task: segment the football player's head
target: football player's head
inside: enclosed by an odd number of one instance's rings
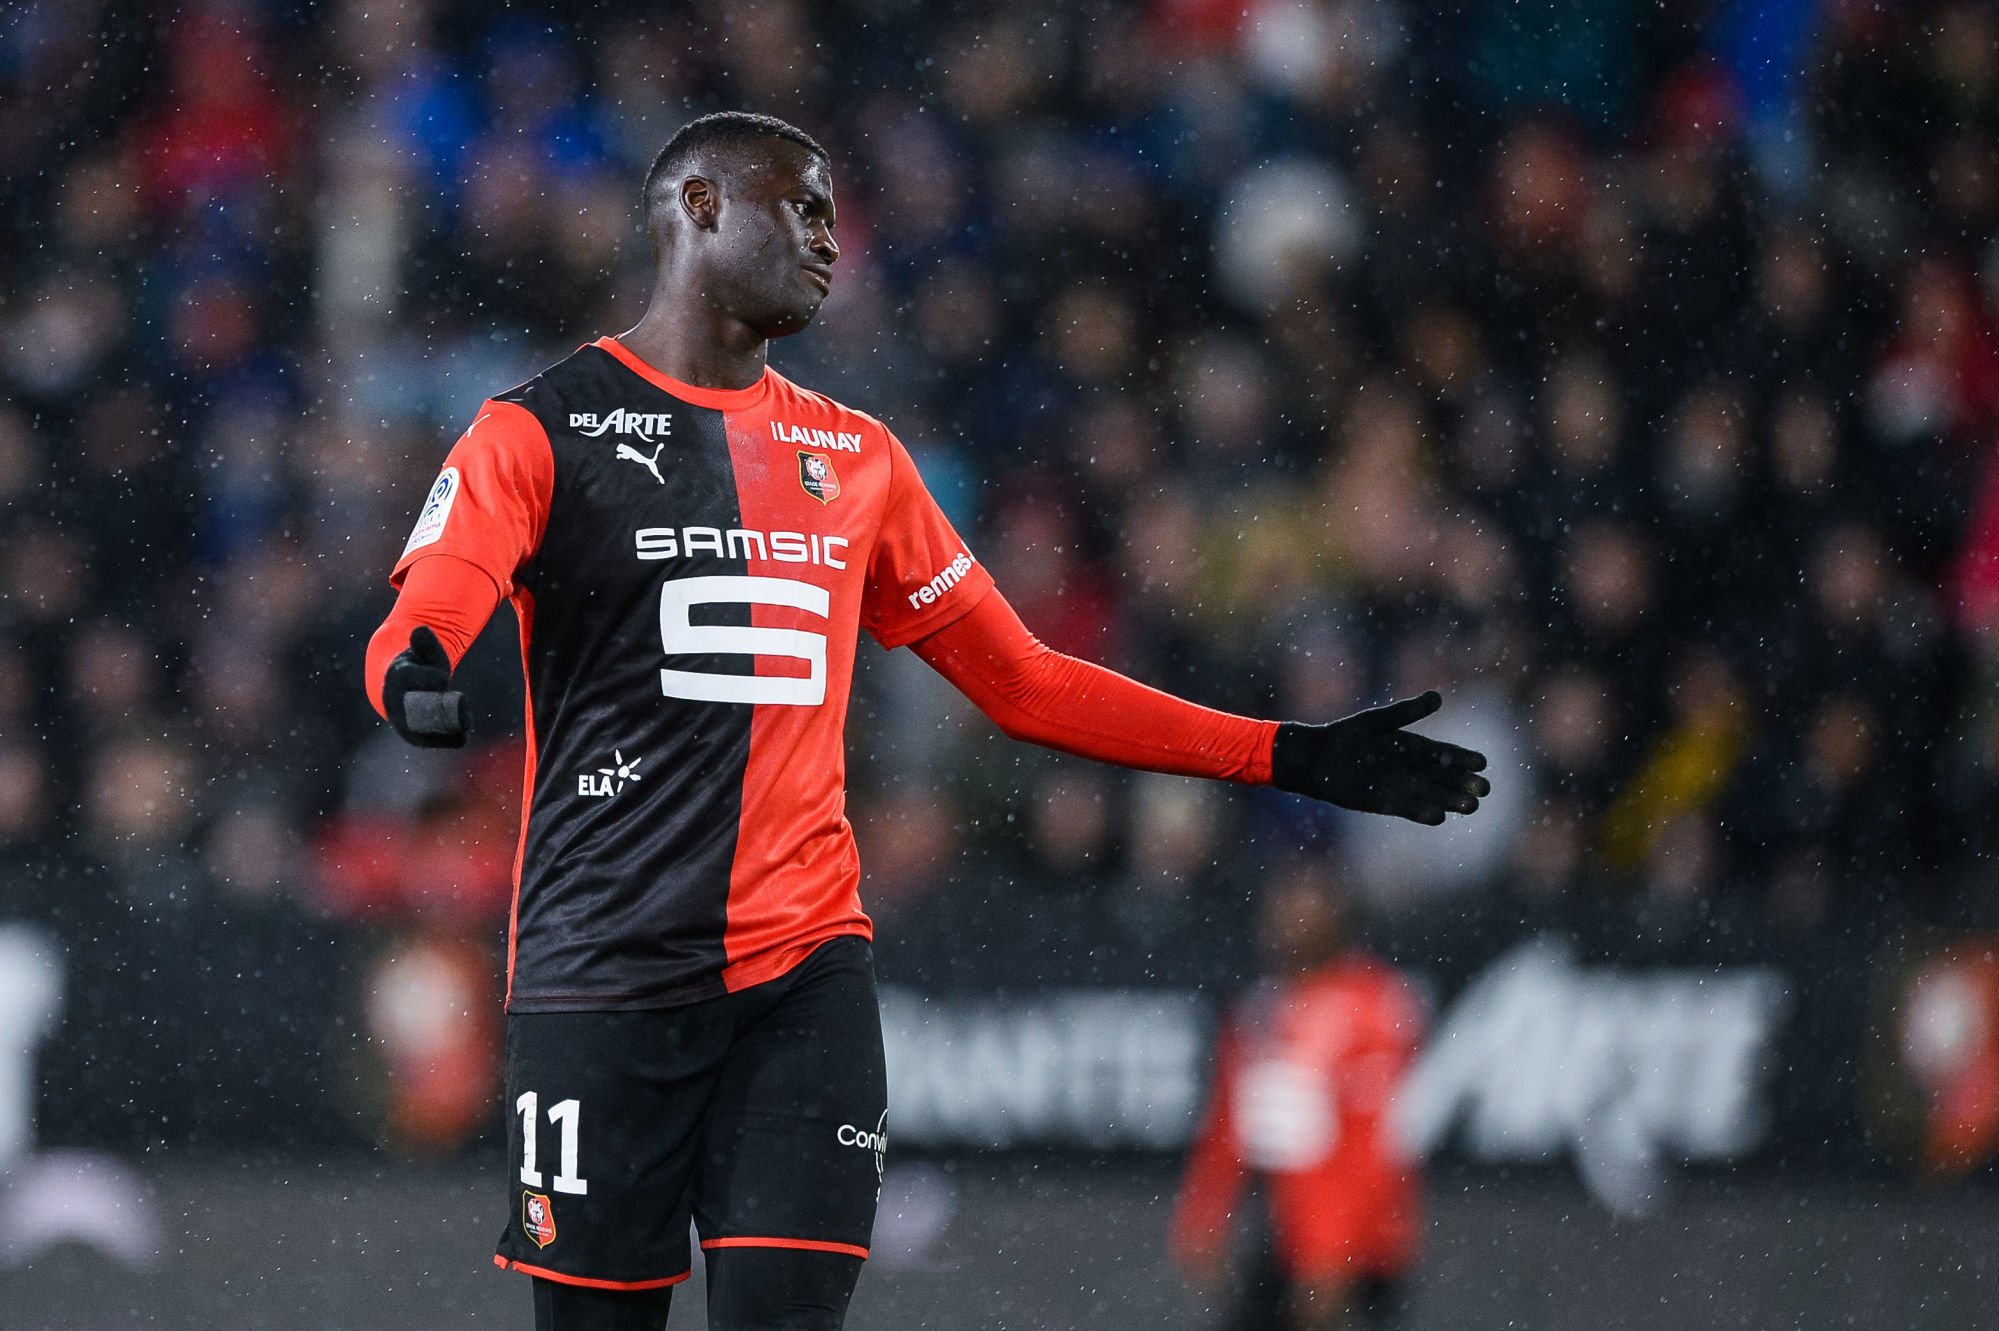
[[[701,117],[679,130],[659,153],[644,185],[644,207],[656,265],[656,286],[681,300],[696,299],[738,322],[762,339],[783,337],[808,327],[830,289],[832,267],[840,252],[832,234],[836,219],[828,155],[810,136],[781,120],[748,113],[724,112]]]
[[[1349,944],[1349,918],[1351,904],[1335,870],[1322,855],[1294,859],[1276,869],[1262,895],[1258,936],[1270,964],[1278,970],[1311,970],[1336,958]]]

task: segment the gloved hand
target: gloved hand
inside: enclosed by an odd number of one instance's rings
[[[1361,812],[1389,814],[1432,826],[1443,823],[1446,812],[1475,813],[1479,798],[1490,793],[1490,782],[1475,774],[1486,766],[1486,758],[1477,752],[1408,732],[1402,729],[1437,711],[1443,702],[1439,693],[1433,691],[1326,724],[1282,723],[1276,735],[1272,755],[1272,785]]]
[[[466,743],[470,729],[469,712],[462,692],[449,690],[451,667],[449,657],[432,628],[420,625],[411,633],[410,646],[390,663],[384,678],[383,699],[390,723],[403,738],[415,746],[430,748],[461,747]]]

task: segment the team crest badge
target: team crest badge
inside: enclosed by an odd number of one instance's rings
[[[549,1246],[556,1239],[556,1228],[549,1196],[529,1191],[523,1193],[523,1204],[522,1224],[525,1232],[541,1249]]]
[[[797,452],[800,482],[803,488],[809,495],[823,503],[827,503],[838,497],[841,491],[840,482],[829,458],[823,454],[801,451]]]

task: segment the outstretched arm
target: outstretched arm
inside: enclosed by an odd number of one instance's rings
[[[462,693],[449,690],[450,674],[497,608],[500,592],[489,574],[474,564],[444,553],[416,560],[407,568],[395,608],[369,641],[364,680],[371,703],[406,740],[421,747],[460,747],[469,735],[470,720]]]
[[[1256,720],[1204,708],[1051,649],[1036,639],[996,588],[954,621],[912,645],[912,649],[1012,737],[1109,763],[1155,771],[1272,785],[1357,810],[1390,814],[1429,824],[1442,823],[1447,812],[1471,813],[1491,787],[1477,772],[1486,765],[1481,754],[1402,730],[1442,706],[1435,692],[1322,725]]]
[[[1387,814],[1430,825],[1442,824],[1447,813],[1471,814],[1478,809],[1478,800],[1490,792],[1490,781],[1476,774],[1488,765],[1483,754],[1402,729],[1440,710],[1443,698],[1435,690],[1326,724],[1283,723],[1279,728],[1272,754],[1272,785],[1357,811]]]
[[[1050,649],[1033,636],[997,589],[988,592],[973,609],[911,646],[913,651],[976,705],[1010,737],[1113,764],[1175,774],[1269,784],[1271,751],[1277,724],[1211,710],[1148,687],[1109,670]]]

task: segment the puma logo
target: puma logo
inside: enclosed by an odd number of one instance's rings
[[[646,467],[660,484],[664,486],[664,480],[658,468],[658,459],[665,446],[663,439],[656,447],[651,457],[646,456],[627,444],[619,443],[615,455],[617,459],[634,461]]]

